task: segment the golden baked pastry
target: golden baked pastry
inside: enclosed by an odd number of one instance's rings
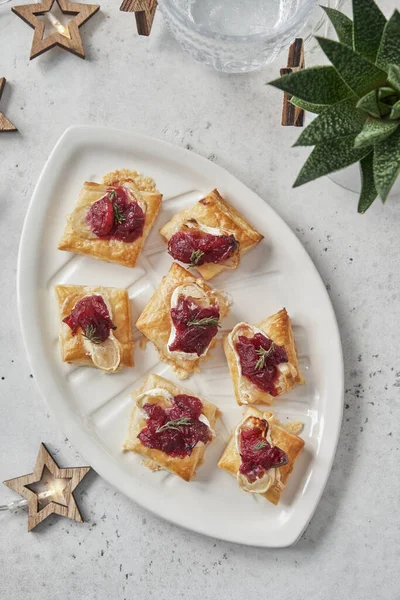
[[[224,451],[219,461],[218,466],[237,478],[239,486],[245,491],[261,495],[274,504],[278,504],[297,459],[303,450],[304,441],[281,424],[271,412],[262,412],[253,407],[248,407],[242,420],[232,434]],[[279,451],[274,450],[274,464],[283,464],[265,470],[262,466],[257,467],[258,463],[257,453],[270,450],[271,446],[279,449]],[[247,439],[247,448],[243,441],[239,436],[244,429],[253,430]],[[243,455],[239,454],[238,446],[242,449]],[[267,463],[272,461],[267,455]],[[265,456],[259,461],[265,460]],[[242,472],[239,471],[242,464]]]
[[[58,249],[91,256],[98,259],[131,267],[135,266],[143,246],[161,206],[162,196],[156,189],[153,181],[140,175],[134,171],[125,169],[105,175],[101,184],[92,182],[84,182],[76,205],[72,213],[67,216],[67,224],[59,244]],[[88,213],[100,199],[104,199],[102,208],[104,213],[97,216],[95,233],[92,226],[87,221]],[[132,204],[137,208],[138,214],[126,212]],[[137,229],[135,234],[135,217]],[[114,198],[118,198],[117,205]],[[123,203],[118,206],[119,201]]]
[[[229,302],[224,294],[213,289],[201,279],[196,279],[192,274],[176,263],[173,263],[167,275],[163,277],[161,283],[149,301],[136,323],[137,328],[156,346],[161,360],[169,364],[180,379],[184,379],[194,372],[199,372],[199,365],[216,342],[216,334],[219,321],[227,315],[229,310]],[[200,309],[199,315],[219,313],[219,316],[199,320],[187,320],[184,324],[187,335],[194,336],[196,331],[197,340],[201,345],[201,338],[211,333],[209,326],[213,327],[211,340],[201,353],[185,351],[184,346],[176,350],[177,331],[171,317],[171,309],[180,306],[180,302],[184,302],[186,298],[190,298],[189,306],[196,306],[190,314],[195,314]],[[189,346],[193,346],[191,338]]]
[[[135,452],[146,458],[145,465],[152,470],[165,469],[187,481],[194,479],[197,467],[202,463],[206,448],[215,436],[213,429],[220,413],[216,406],[184,389],[157,375],[151,374],[146,379],[141,388],[132,393],[134,404],[131,414],[126,438],[122,446],[122,450]],[[152,431],[147,435],[149,423],[149,416],[143,408],[146,404],[157,404],[168,412],[156,421],[154,415]],[[171,415],[167,416],[175,402],[174,397],[180,398],[178,413],[170,420]],[[143,444],[138,435],[145,435]],[[196,442],[193,447],[187,446],[188,442],[192,443]],[[160,438],[162,430],[165,436]],[[169,454],[162,449],[169,449]],[[186,415],[183,419],[179,413]],[[189,396],[190,402],[185,400]],[[200,438],[205,441],[196,441]],[[194,411],[193,401],[196,405]]]
[[[295,343],[290,318],[285,308],[253,326],[247,323],[238,323],[224,339],[224,349],[232,379],[236,398],[238,404],[272,404],[275,397],[287,392],[296,385],[306,383],[299,367]],[[257,349],[252,369],[255,376],[252,380],[243,373],[236,346],[239,336],[251,339],[258,333],[272,341],[270,348],[273,353]],[[257,385],[253,382],[265,376],[265,381]],[[281,363],[277,354],[286,354]],[[270,373],[270,381],[268,381],[268,368]]]
[[[70,285],[57,285],[55,290],[58,301],[60,322],[59,338],[62,361],[70,363],[95,367],[111,373],[123,367],[134,367],[133,355],[134,341],[133,343],[129,298],[126,290],[117,288]],[[70,320],[72,313],[74,322],[69,325],[63,320]],[[96,299],[96,305],[91,302],[92,298]]]
[[[214,190],[190,208],[180,211],[167,223],[159,230],[166,242],[170,242],[172,236],[178,232],[191,232],[195,229],[217,236],[224,236],[233,239],[233,245],[228,257],[219,263],[207,262],[203,264],[197,264],[203,253],[198,254],[194,251],[190,262],[182,261],[187,265],[194,266],[206,281],[217,275],[224,269],[234,269],[239,265],[240,257],[263,239],[262,235],[246,221],[244,217],[235,209],[219,194],[218,190]],[[175,260],[180,260],[176,255]]]

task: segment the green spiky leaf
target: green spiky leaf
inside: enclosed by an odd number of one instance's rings
[[[362,130],[366,117],[365,113],[355,108],[355,99],[351,98],[342,101],[328,108],[311,122],[305,130],[301,134],[295,144],[295,146],[306,146],[319,144],[332,139],[358,133]]]
[[[377,93],[375,89],[364,96],[357,102],[356,107],[361,110],[367,113],[376,118],[380,118],[381,114],[380,113],[380,109],[377,97]]]
[[[372,151],[360,161],[362,187],[358,205],[358,213],[364,213],[370,207],[378,195],[374,182],[373,163],[373,151]]]
[[[270,85],[308,102],[315,104],[321,104],[330,105],[353,95],[350,89],[348,88],[332,66],[320,66],[302,70],[285,75],[271,82]]]
[[[395,104],[393,106],[390,115],[390,119],[394,120],[396,119],[400,119],[400,100]]]
[[[294,146],[315,146],[294,183],[294,188],[360,161],[362,185],[358,208],[359,212],[365,212],[379,194],[384,202],[400,171],[400,13],[396,9],[388,22],[374,0],[353,0],[353,20],[335,9],[323,7],[337,33],[338,41],[317,37],[318,42],[332,65],[297,71],[272,82],[274,86],[291,95],[291,102],[297,107],[318,115],[300,135]]]
[[[353,46],[353,23],[349,17],[337,10],[329,7],[322,6],[321,8],[325,11],[333,26],[340,42],[347,45],[351,47]]]
[[[381,117],[383,118],[389,115],[391,111],[391,108],[385,104],[381,102],[379,102],[379,106]]]
[[[382,68],[388,70],[391,63],[396,65],[400,65],[400,14],[396,9],[392,16],[386,24],[383,33],[376,59],[376,64]]]
[[[385,17],[373,0],[353,0],[353,17],[354,21],[353,28],[353,36],[354,50],[369,60],[374,63],[377,55],[386,21]]]
[[[388,81],[393,88],[400,92],[400,65],[396,65],[392,64],[389,66],[388,73]]]
[[[311,181],[335,171],[342,169],[354,163],[359,161],[370,152],[370,148],[354,148],[354,135],[333,140],[331,140],[315,147],[300,172],[295,182],[293,187],[297,187]]]
[[[374,65],[369,61],[355,52],[347,46],[343,45],[338,42],[324,38],[316,37],[322,49],[333,65],[340,76],[347,85],[360,98],[373,89],[371,88],[378,87],[386,83],[387,77],[386,73]]]
[[[375,185],[383,202],[385,202],[390,191],[400,172],[400,126],[395,132],[374,146],[374,157],[373,161]]]
[[[290,99],[290,103],[308,112],[314,113],[315,114],[319,114],[324,110],[330,105],[322,104],[314,104],[300,99],[300,98],[294,96]]]
[[[368,117],[361,131],[355,139],[355,148],[361,148],[367,146],[371,146],[384,139],[395,131],[399,124],[395,121],[388,121],[371,117]]]
[[[398,95],[394,89],[390,87],[385,86],[378,89],[378,99],[381,101],[385,100],[386,102],[390,101],[391,98],[395,99],[395,101],[391,103],[394,104],[397,99]]]

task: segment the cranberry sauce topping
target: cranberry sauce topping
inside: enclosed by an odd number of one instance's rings
[[[275,382],[279,375],[279,371],[276,366],[284,362],[288,362],[288,357],[285,348],[277,345],[271,340],[260,333],[256,333],[251,339],[244,336],[239,336],[235,346],[239,357],[242,374],[248,378],[254,384],[259,388],[273,396],[278,395],[275,386]]]
[[[217,334],[218,328],[218,323],[220,314],[218,305],[214,305],[206,307],[201,307],[191,298],[180,297],[176,307],[171,309],[171,316],[172,322],[175,328],[175,338],[169,348],[170,352],[179,351],[187,353],[195,353],[200,357],[209,345],[213,337]]]
[[[99,343],[103,342],[109,337],[111,329],[115,330],[116,328],[112,321],[107,307],[102,297],[98,295],[91,295],[83,298],[76,303],[70,315],[62,320],[72,329],[72,336],[76,335],[80,326],[84,336],[94,343]]]
[[[143,234],[143,230],[145,219],[144,212],[137,202],[132,200],[129,190],[124,187],[117,187],[111,189],[101,198],[92,204],[86,216],[86,220],[92,232],[98,237],[104,239],[117,239],[126,242],[133,242]]]
[[[168,251],[173,258],[191,266],[200,266],[206,263],[220,263],[228,259],[234,253],[238,246],[238,242],[233,235],[213,235],[196,229],[179,231],[174,234],[169,241],[168,247]]]
[[[245,475],[251,484],[257,479],[261,478],[265,472],[272,468],[281,467],[288,463],[288,457],[286,453],[276,446],[273,446],[267,441],[266,436],[268,429],[268,422],[263,419],[256,419],[261,423],[250,428],[245,428],[240,431],[239,438],[239,444],[241,459],[241,463],[239,472]]]
[[[139,433],[138,438],[144,446],[162,451],[171,456],[182,458],[191,455],[193,449],[198,442],[208,443],[212,438],[212,432],[206,424],[199,420],[201,414],[202,404],[198,398],[182,394],[174,396],[171,408],[164,409],[160,405],[147,403],[142,407],[147,416],[146,427]]]

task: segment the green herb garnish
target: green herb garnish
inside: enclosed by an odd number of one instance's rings
[[[175,420],[173,420],[169,421],[162,426],[157,429],[155,433],[159,433],[165,430],[171,429],[172,430],[178,430],[179,432],[179,427],[182,426],[190,424],[191,420],[189,417],[182,417],[182,418]]]
[[[119,224],[123,223],[126,219],[119,206],[115,203],[113,203],[114,217],[117,224]]]
[[[262,369],[264,367],[266,359],[272,354],[275,348],[275,346],[274,342],[272,342],[268,350],[266,350],[262,347],[256,350],[257,355],[260,357],[257,361],[256,366],[255,364],[255,369],[258,370]]]
[[[96,335],[96,327],[93,325],[88,325],[85,332],[83,332],[83,336],[91,342],[95,344],[99,344],[103,341],[100,337]]]
[[[194,326],[205,328],[203,327],[211,326],[220,327],[219,322],[219,318],[217,317],[206,317],[198,320],[192,319],[187,322],[187,327]]]
[[[253,447],[253,450],[257,450],[256,451],[260,450],[268,445],[269,444],[265,441],[263,440],[259,440]]]
[[[108,194],[108,196],[109,200],[113,201],[114,200],[117,198],[117,194],[115,190],[111,190]]]
[[[199,262],[204,254],[205,253],[200,250],[196,250],[192,252],[190,259],[189,267],[193,267],[197,266]]]

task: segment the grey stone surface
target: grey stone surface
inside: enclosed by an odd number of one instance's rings
[[[258,598],[362,599],[400,598],[399,449],[399,418],[400,366],[399,362],[400,202],[390,199],[384,209],[378,201],[364,217],[356,214],[356,197],[325,178],[294,191],[291,187],[306,152],[290,148],[298,132],[280,125],[281,95],[264,84],[278,73],[279,61],[256,74],[233,76],[218,75],[186,57],[167,33],[158,14],[151,39],[136,37],[134,16],[118,12],[116,0],[104,0],[101,12],[81,29],[88,55],[86,62],[57,49],[29,63],[32,31],[10,12],[10,5],[0,7],[0,74],[9,80],[0,108],[18,127],[21,133],[0,135],[1,258],[2,276],[0,383],[0,480],[30,472],[40,441],[45,441],[63,465],[81,464],[82,459],[65,437],[37,390],[26,360],[18,323],[15,283],[19,237],[30,196],[46,158],[64,129],[72,124],[99,124],[135,130],[192,149],[225,167],[264,198],[287,221],[311,255],[329,291],[340,325],[345,361],[345,410],[338,450],[326,490],[308,529],[295,547],[278,551],[247,548],[206,538],[172,526],[135,505],[94,474],[88,476],[77,495],[86,521],[85,525],[49,518],[36,533],[27,534],[26,514],[0,513],[0,597],[10,600],[48,598],[97,600],[135,598],[170,600],[174,598],[239,600],[250,594]],[[12,492],[3,486],[0,490],[0,503],[12,499]]]

